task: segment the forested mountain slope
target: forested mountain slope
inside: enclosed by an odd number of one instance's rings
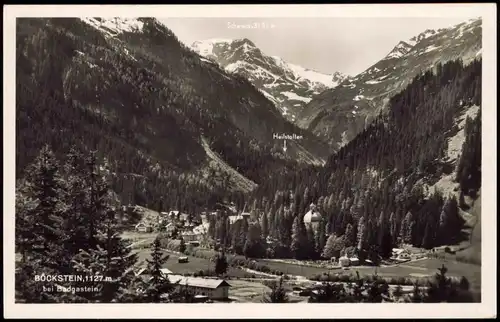
[[[266,98],[247,81],[241,77],[228,75],[215,64],[203,60],[195,53],[181,44],[172,32],[154,19],[111,19],[87,18],[27,19],[17,19],[16,123],[17,131],[16,139],[17,177],[21,178],[25,167],[47,142],[58,155],[64,154],[72,145],[85,149],[98,150],[99,158],[105,160],[108,168],[114,175],[114,189],[126,201],[154,207],[162,197],[166,205],[191,208],[204,206],[233,191],[246,192],[271,173],[287,168],[299,168],[305,164],[321,164],[328,154],[327,146],[307,131],[297,128],[283,118]],[[288,143],[288,151],[283,153],[281,140],[273,140],[273,133],[294,133],[304,136],[302,140]],[[246,178],[244,184],[238,184],[239,176],[233,176],[235,170]],[[215,153],[221,158],[215,161],[211,152]]]
[[[358,247],[362,254],[378,254],[384,257],[389,256],[393,246],[406,243],[425,248],[455,243],[463,238],[464,221],[460,209],[466,207],[464,200],[466,196],[475,198],[481,182],[481,60],[475,60],[465,67],[460,60],[437,65],[436,69],[417,75],[407,87],[388,101],[388,112],[380,115],[362,132],[330,158],[324,169],[309,169],[271,178],[265,185],[259,186],[252,198],[252,205],[260,214],[260,223],[266,223],[266,234],[275,240],[281,256],[319,256],[326,246],[329,235],[332,239],[328,247],[337,249],[336,255],[350,247]],[[307,232],[301,221],[311,202],[315,203],[323,219],[316,234]],[[443,176],[450,175],[452,181],[458,182],[457,197],[438,188],[427,192],[425,187],[434,186]],[[459,152],[450,159],[450,149],[458,146]],[[463,131],[463,140],[455,142],[459,131]],[[298,255],[297,250],[308,247],[310,251]],[[465,114],[466,118],[465,128],[458,127]]]
[[[297,124],[312,131],[318,135],[324,137],[337,149],[344,145],[351,140],[359,133],[383,110],[387,110],[389,99],[407,86],[415,76],[424,71],[435,68],[438,62],[444,63],[451,60],[460,59],[467,63],[481,56],[482,40],[482,22],[480,18],[470,20],[449,28],[434,30],[427,30],[408,40],[400,41],[391,52],[375,64],[356,76],[349,78],[333,89],[327,90],[316,96],[305,106],[297,117]]]

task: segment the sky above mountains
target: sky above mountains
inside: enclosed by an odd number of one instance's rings
[[[453,18],[407,18],[301,18],[236,18],[219,17],[215,18],[157,18],[177,35],[181,41],[190,46],[194,41],[215,38],[233,39],[242,38],[248,38],[267,55],[279,56],[288,62],[325,73],[331,73],[339,71],[353,76],[363,71],[387,55],[400,40],[406,40],[428,29],[446,28],[464,22],[473,17]]]

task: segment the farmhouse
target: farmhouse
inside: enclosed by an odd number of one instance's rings
[[[152,226],[148,224],[142,223],[143,222],[139,223],[135,226],[135,230],[138,232],[145,232],[145,233],[153,231],[152,230]]]
[[[191,231],[186,231],[181,234],[181,235],[185,242],[197,241],[199,237],[198,237],[199,235]]]
[[[175,231],[176,227],[173,223],[168,223],[165,227],[165,231],[170,234],[174,231]]]
[[[411,254],[407,249],[393,248],[392,251],[392,257],[393,259],[402,260],[406,260],[411,258]]]
[[[207,296],[209,299],[216,300],[227,300],[229,296],[229,288],[232,286],[226,281],[222,279],[212,279],[196,277],[187,277],[179,275],[169,275],[169,279],[172,284],[178,289],[187,289],[197,295]]]
[[[189,214],[183,213],[177,210],[173,210],[168,212],[168,216],[171,220],[172,221],[182,221],[186,222],[189,221]]]
[[[142,268],[134,274],[137,276],[148,276],[150,275],[147,268],[143,267],[145,268]],[[173,272],[166,268],[161,268],[160,270],[163,275],[168,275],[173,274]]]
[[[208,232],[209,225],[208,223],[204,223],[204,224],[197,226],[193,228],[193,233],[198,235],[202,235]]]
[[[230,224],[233,224],[237,222],[238,221],[243,219],[243,216],[239,215],[232,215],[228,217],[229,219]]]

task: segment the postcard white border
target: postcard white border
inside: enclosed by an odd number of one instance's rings
[[[363,4],[277,5],[60,5],[4,5],[4,186],[4,243],[4,318],[200,318],[360,318],[407,317],[411,318],[496,317],[496,118],[496,31],[497,23],[495,3],[462,4]],[[482,17],[483,48],[482,109],[483,122],[482,129],[483,150],[482,163],[482,211],[487,217],[482,216],[482,303],[469,304],[267,304],[167,304],[14,304],[14,265],[15,129],[15,17],[79,17],[83,16],[114,17],[118,16],[131,17],[291,17]]]

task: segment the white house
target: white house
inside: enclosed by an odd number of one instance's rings
[[[198,240],[199,236],[198,238],[199,235],[189,231],[186,231],[181,234],[181,235],[185,242],[189,242]]]
[[[393,248],[392,251],[392,258],[400,260],[404,260],[412,258],[411,257],[411,253],[406,249],[397,248]]]
[[[348,267],[350,265],[350,261],[348,257],[347,256],[343,256],[339,258],[339,262],[340,266],[344,267]]]
[[[142,223],[139,223],[135,226],[135,230],[138,232],[146,232],[144,233],[151,232],[152,230],[152,226],[141,222]]]

